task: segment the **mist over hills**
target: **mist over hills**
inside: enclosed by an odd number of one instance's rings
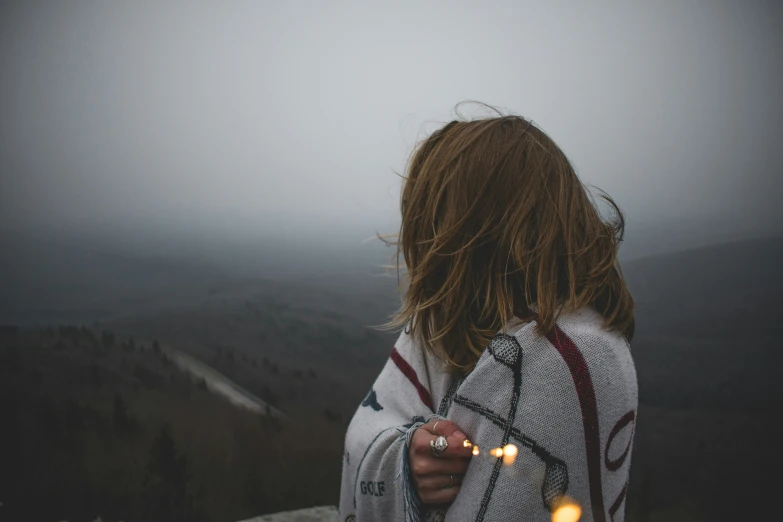
[[[771,319],[783,311],[783,277],[780,272],[783,255],[783,237],[773,237],[738,241],[653,256],[624,263],[623,270],[642,318],[639,322],[639,334],[654,333],[657,325],[666,324],[666,332],[686,336],[694,333],[723,338],[727,335],[741,334],[748,330],[772,333],[781,332],[781,322]],[[694,321],[710,321],[712,333],[693,325]],[[740,316],[744,322],[741,329],[735,324]]]
[[[139,258],[102,249],[16,241],[16,249],[0,260],[0,323],[37,327],[70,323],[81,324],[141,343],[165,342],[198,358],[298,421],[317,417],[333,442],[334,467],[325,456],[325,476],[338,476],[341,432],[387,358],[397,334],[367,327],[384,322],[399,303],[396,277],[382,268],[393,251],[375,242],[352,254],[352,265],[313,250],[307,258],[298,253],[287,274],[265,277],[248,275],[254,266],[261,270],[282,263],[291,252],[281,248],[272,255],[243,260],[245,270],[218,268],[211,262],[184,264],[165,258]],[[753,499],[774,493],[774,473],[781,460],[775,445],[782,433],[769,413],[783,406],[783,385],[775,375],[783,360],[780,343],[783,282],[779,269],[783,237],[747,239],[623,261],[623,270],[637,304],[637,333],[631,345],[639,379],[640,401],[628,503],[628,521],[731,520],[751,514],[762,516],[768,508]],[[752,447],[767,459],[762,467],[746,451]],[[292,499],[286,507],[307,507]],[[116,361],[111,372],[122,374]]]
[[[265,257],[258,252],[232,269],[204,262],[183,263],[171,259],[123,255],[103,248],[15,239],[4,243],[4,255],[0,260],[0,323],[23,325],[85,324],[188,346],[195,356],[208,359],[219,349],[234,349],[249,355],[266,355],[293,367],[301,360],[339,374],[341,367],[367,365],[371,375],[384,359],[394,335],[367,327],[384,323],[399,304],[396,273],[383,268],[394,251],[377,241],[357,246],[346,255],[350,262],[331,257],[316,249],[307,256],[269,240],[266,245],[273,252]],[[640,379],[642,399],[652,404],[753,406],[780,398],[772,373],[783,325],[777,318],[783,313],[783,279],[779,271],[783,237],[744,240],[623,261],[623,269],[637,306],[637,331],[633,345]],[[271,270],[289,257],[291,272],[280,275]],[[276,277],[246,276],[251,271],[263,271]],[[741,352],[745,364],[727,364]],[[701,373],[709,367],[711,379],[704,379]],[[245,272],[235,268],[245,263]]]
[[[783,313],[783,276],[779,271],[783,245],[783,239],[778,237],[760,240],[747,240],[648,258],[624,264],[624,270],[637,306],[637,334],[632,344],[640,385],[640,399],[648,404],[682,407],[761,410],[783,402],[783,388],[776,376],[776,369],[783,361],[781,336],[783,328],[780,318]]]
[[[356,241],[341,250],[344,242],[333,245],[303,246],[281,239],[267,238],[258,242],[226,245],[224,250],[202,249],[195,245],[169,250],[129,250],[111,243],[3,233],[0,237],[0,285],[4,290],[0,296],[0,317],[4,322],[23,325],[62,323],[84,324],[198,302],[203,298],[234,288],[240,290],[244,284],[264,281],[273,286],[276,280],[285,280],[289,287],[313,283],[331,288],[360,284],[358,289],[394,287],[391,279],[382,275],[392,252],[377,241],[365,244]]]
[[[783,362],[780,316],[783,311],[783,276],[779,271],[783,238],[775,237],[734,242],[657,256],[626,263],[622,266],[637,304],[637,334],[631,345],[639,382],[640,402],[627,507],[629,520],[742,520],[770,517],[774,509],[764,501],[777,493],[777,471],[783,463],[783,457],[777,446],[783,431],[772,414],[783,407],[783,385],[777,374]]]

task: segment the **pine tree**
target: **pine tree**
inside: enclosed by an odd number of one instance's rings
[[[124,434],[130,431],[130,419],[127,410],[126,404],[121,393],[117,392],[114,396],[113,414],[112,416],[113,426],[116,432]]]
[[[102,389],[103,382],[102,375],[102,370],[97,364],[93,363],[90,367],[90,377],[92,386],[98,390]]]
[[[188,466],[187,459],[177,451],[176,444],[167,427],[163,427],[151,445],[149,453],[149,459],[145,481],[147,496],[147,518],[151,520],[183,521],[188,519],[189,510],[186,496],[188,477]]]
[[[103,344],[107,349],[112,347],[114,343],[115,339],[115,337],[113,333],[108,331],[103,331],[102,334],[102,340]]]

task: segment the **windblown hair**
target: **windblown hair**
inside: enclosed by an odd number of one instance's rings
[[[408,323],[411,335],[423,340],[426,347],[446,362],[451,371],[470,372],[492,337],[514,317],[529,321],[534,315],[531,305],[537,306],[537,332],[543,336],[551,332],[560,313],[591,305],[605,318],[607,329],[618,331],[630,342],[634,331],[634,304],[619,268],[616,254],[625,229],[621,209],[602,191],[601,196],[615,212],[614,220],[604,220],[563,152],[548,135],[521,116],[502,116],[470,121],[452,121],[421,142],[411,155],[401,194],[401,226],[397,241],[383,241],[396,247],[397,268],[402,253],[407,274],[402,306],[382,328],[399,328]]]

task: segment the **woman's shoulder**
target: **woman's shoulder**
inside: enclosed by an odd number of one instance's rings
[[[590,306],[586,306],[579,309],[561,314],[557,321],[557,327],[564,333],[570,337],[579,339],[589,347],[594,345],[601,346],[609,345],[623,347],[626,351],[631,349],[627,339],[620,332],[607,327],[605,318],[594,308]]]
[[[630,382],[636,382],[636,374],[629,342],[620,332],[607,328],[605,318],[592,307],[584,307],[573,311],[562,312],[558,318],[554,329],[542,338],[532,324],[518,330],[515,335],[525,351],[543,357],[543,363],[551,358],[562,359],[569,365],[584,365],[591,374],[607,379],[614,379],[620,377]]]
[[[593,307],[586,307],[572,312],[562,314],[557,323],[558,337],[552,336],[553,344],[568,357],[568,354],[581,361],[592,376],[593,380],[611,382],[618,384],[623,383],[635,393],[637,386],[637,376],[629,342],[621,332],[607,328],[605,318]]]
[[[555,328],[545,336],[551,341],[559,337],[577,344],[582,349],[599,349],[611,346],[621,348],[626,351],[630,351],[630,345],[628,341],[620,332],[607,328],[605,319],[594,307],[586,306],[575,310],[561,312],[557,319]],[[517,337],[519,341],[529,342],[539,340],[535,320],[524,321],[514,317],[501,332]]]

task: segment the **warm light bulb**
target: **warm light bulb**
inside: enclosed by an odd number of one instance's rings
[[[518,453],[518,448],[512,444],[505,445],[502,450],[503,460],[505,465],[509,465],[513,464]]]
[[[491,455],[499,458],[503,456],[503,452],[502,448],[495,448],[490,451],[490,453]]]
[[[480,451],[478,446],[473,446],[472,454],[475,456],[475,455],[479,455]]]
[[[463,446],[467,448],[472,446],[472,443],[467,439],[466,438],[463,442]]]
[[[552,522],[577,522],[581,516],[581,510],[580,506],[574,503],[568,501],[558,507],[552,514]]]

